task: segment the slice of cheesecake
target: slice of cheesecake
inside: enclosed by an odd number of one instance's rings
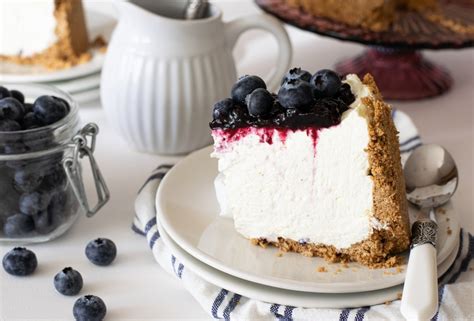
[[[326,69],[313,75],[299,69],[292,69],[287,75],[277,97],[264,90],[265,84],[258,77],[250,76],[239,79],[232,91],[232,98],[216,103],[214,110],[214,118],[211,124],[214,147],[213,157],[217,158],[219,174],[215,181],[216,192],[222,215],[233,218],[236,230],[254,243],[264,246],[273,245],[284,251],[295,251],[307,256],[319,256],[333,262],[356,261],[372,267],[393,265],[399,262],[395,255],[408,249],[410,241],[409,223],[397,132],[391,118],[391,108],[383,102],[372,77],[367,75],[362,82],[356,75],[348,75],[342,82],[337,74]]]
[[[42,65],[50,69],[58,69],[72,66],[90,59],[88,34],[81,0],[0,0],[0,60],[23,64],[35,64]]]

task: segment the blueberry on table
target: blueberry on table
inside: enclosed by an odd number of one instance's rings
[[[6,88],[2,86],[0,86],[0,100],[4,98],[11,97],[11,95],[10,91]]]
[[[213,111],[213,118],[214,120],[223,119],[221,118],[227,117],[232,110],[234,106],[234,101],[230,98],[226,98],[214,104]]]
[[[270,92],[262,88],[254,90],[250,95],[248,95],[246,100],[248,109],[250,115],[255,116],[263,116],[269,114],[272,109],[274,102],[274,98]]]
[[[308,110],[312,105],[314,101],[313,94],[313,90],[312,86],[308,83],[304,81],[297,79],[293,79],[295,80],[290,80],[282,85],[278,93],[278,98],[280,105],[287,109],[295,108],[301,110]]]
[[[253,92],[256,89],[261,88],[266,89],[266,85],[264,81],[260,77],[256,76],[251,76],[247,75],[240,78],[233,86],[231,90],[231,96],[235,103],[245,104],[245,100],[246,96]]]
[[[40,191],[36,191],[29,193],[24,193],[20,196],[19,205],[20,212],[24,214],[32,216],[47,208],[51,200],[52,195],[46,191],[38,190]]]
[[[15,214],[7,218],[4,224],[3,229],[4,234],[8,237],[14,238],[27,236],[31,232],[34,230],[34,222],[31,216],[19,213],[20,214]]]
[[[43,178],[39,171],[32,167],[24,167],[26,168],[16,169],[14,176],[14,185],[15,189],[21,192],[28,192],[26,193],[32,192],[39,187],[42,182]]]
[[[24,108],[23,104],[16,99],[12,97],[8,97],[0,100],[0,112],[3,116],[3,118],[12,120],[16,121],[20,121],[22,118],[25,112],[25,108]]]
[[[25,248],[21,247],[16,247],[7,253],[4,257],[2,261],[2,265],[6,272],[12,275],[19,276],[26,276],[32,274],[36,269],[38,264],[36,256],[33,252]]]
[[[286,82],[290,80],[297,79],[303,80],[304,81],[309,82],[312,76],[309,72],[300,68],[293,68],[288,71],[288,72],[283,78],[281,84],[282,85]]]
[[[87,257],[90,261],[96,265],[102,266],[106,266],[111,264],[115,258],[117,253],[116,245],[111,240],[103,238],[99,238],[90,242],[89,242],[86,248],[85,253]]]
[[[0,132],[5,132],[18,131],[22,129],[19,123],[13,120],[7,119],[2,119],[4,120],[0,120]],[[2,113],[1,109],[0,111],[0,115]]]
[[[54,276],[54,285],[57,291],[61,294],[69,296],[77,295],[83,287],[83,278],[79,272],[70,267],[66,267]]]
[[[340,76],[336,72],[327,69],[323,69],[315,73],[312,77],[310,82],[314,89],[315,96],[318,98],[327,97],[331,97],[337,94],[342,84]]]
[[[10,90],[11,97],[12,97],[16,99],[21,103],[23,104],[25,103],[25,99],[24,94],[17,90]]]
[[[101,321],[104,319],[107,312],[106,306],[103,300],[96,296],[92,295],[86,295],[77,299],[74,305],[73,310],[73,314],[76,321]]]
[[[45,95],[37,98],[34,103],[33,110],[38,120],[42,123],[46,125],[52,124],[58,121],[63,118],[67,115],[69,109],[67,104],[64,100],[54,96],[49,96]]]

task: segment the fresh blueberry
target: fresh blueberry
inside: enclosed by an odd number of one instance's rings
[[[278,93],[278,99],[280,103],[284,108],[288,109],[295,108],[303,111],[309,109],[312,105],[314,101],[313,94],[313,90],[310,84],[304,81],[297,79],[293,80],[290,80],[282,85]]]
[[[269,114],[272,109],[274,102],[274,98],[270,92],[262,88],[254,90],[250,95],[248,95],[246,100],[248,109],[250,115],[255,116],[263,116]]]
[[[111,264],[115,258],[117,253],[116,245],[112,241],[108,239],[103,238],[99,238],[90,242],[89,242],[86,248],[85,252],[88,259],[93,263],[100,266],[106,266]]]
[[[229,114],[232,110],[234,106],[234,101],[230,98],[226,98],[216,103],[213,108],[213,119],[217,120],[222,118],[228,116]]]
[[[69,296],[77,295],[81,290],[83,286],[83,278],[79,272],[70,267],[66,267],[54,276],[54,285],[57,291],[61,294]]]
[[[26,215],[22,214],[14,214],[6,219],[3,229],[4,234],[8,237],[21,237],[26,235],[34,230],[34,222],[31,216]]]
[[[34,230],[39,234],[46,235],[50,233],[54,230],[56,229],[57,225],[48,210],[44,210],[39,212],[33,216],[34,226]]]
[[[25,113],[33,112],[33,106],[35,106],[31,103],[24,103]]]
[[[44,177],[42,187],[42,189],[51,192],[49,193],[54,193],[58,191],[63,191],[67,186],[67,177],[65,171],[61,165],[57,165],[50,169]],[[54,162],[57,164],[60,162]]]
[[[19,208],[22,213],[28,215],[33,216],[47,208],[51,200],[51,194],[46,191],[36,191],[29,193],[23,193],[20,198],[19,203]]]
[[[11,97],[15,98],[16,99],[21,103],[24,104],[25,102],[25,98],[23,94],[21,92],[17,90],[10,90]]]
[[[303,80],[304,81],[309,82],[312,76],[311,75],[309,72],[300,68],[293,68],[289,70],[289,71],[283,78],[281,84],[282,85],[286,82],[290,80],[297,79]]]
[[[34,168],[30,167],[27,167],[16,170],[14,176],[14,186],[18,191],[23,192],[32,192],[39,187],[42,182],[43,178],[39,171]]]
[[[327,69],[323,69],[315,73],[312,77],[310,83],[314,88],[315,96],[318,98],[327,97],[331,97],[337,94],[342,84],[340,76],[336,72]]]
[[[247,75],[240,78],[233,86],[231,90],[231,96],[235,103],[245,104],[245,100],[246,96],[253,92],[256,89],[261,88],[266,89],[266,85],[264,81],[260,77],[256,76],[251,76]]]
[[[4,153],[7,154],[20,154],[25,153],[28,151],[28,147],[21,141],[13,141],[6,144],[5,143],[4,149]]]
[[[11,97],[11,95],[10,91],[6,88],[2,86],[0,86],[0,100],[7,97]]]
[[[107,312],[106,306],[103,300],[96,296],[92,295],[87,295],[79,298],[75,303],[73,309],[73,314],[76,321],[101,321],[104,319]]]
[[[47,209],[51,216],[53,221],[59,224],[60,223],[62,222],[65,216],[69,211],[70,210],[66,211],[66,209],[68,201],[68,196],[67,192],[63,191],[54,194]]]
[[[3,267],[7,273],[17,276],[26,276],[32,274],[36,269],[38,264],[36,256],[32,251],[22,247],[16,247],[5,255],[2,261]]]
[[[0,120],[0,132],[4,132],[17,131],[21,130],[21,127],[19,123],[13,120],[7,119],[2,119],[4,120]]]
[[[3,118],[12,120],[16,121],[20,121],[22,118],[24,114],[25,110],[23,104],[16,99],[12,97],[8,97],[0,100],[0,111],[3,115]]]
[[[68,107],[66,102],[62,99],[52,96],[45,96],[47,95],[38,97],[34,103],[33,111],[41,123],[46,124],[51,124],[56,122],[65,117],[68,111]]]
[[[41,127],[41,123],[40,122],[37,118],[35,114],[33,112],[30,112],[26,113],[21,122],[22,128],[25,130],[37,128]]]

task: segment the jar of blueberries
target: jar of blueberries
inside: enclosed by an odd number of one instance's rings
[[[94,123],[80,127],[77,105],[68,94],[49,86],[17,84],[0,84],[0,242],[31,243],[48,241],[57,237],[69,229],[82,212],[90,216],[96,213],[108,200],[109,192],[93,155],[98,128]],[[90,207],[82,178],[83,171],[81,165],[85,160],[89,163],[95,183],[97,195],[97,205]]]

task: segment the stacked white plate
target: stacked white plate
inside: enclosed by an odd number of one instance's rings
[[[93,102],[98,100],[100,96],[100,74],[104,60],[105,53],[103,53],[98,50],[92,50],[92,59],[86,63],[62,70],[49,70],[40,66],[28,66],[20,65],[4,62],[0,62],[0,82],[19,83],[41,83],[54,86],[69,93],[78,104],[83,104]],[[113,16],[107,15],[99,11],[94,8],[93,1],[86,8],[86,17],[89,34],[90,39],[95,39],[100,34],[107,42],[116,24],[116,20]]]
[[[175,255],[185,266],[209,282],[226,289],[254,299],[285,305],[324,308],[345,308],[379,304],[385,302],[395,300],[401,295],[409,253],[404,253],[406,263],[397,268],[371,269],[356,263],[344,264],[335,263],[331,265],[320,258],[310,258],[294,253],[286,253],[280,256],[277,249],[271,247],[264,249],[253,245],[234,230],[233,221],[219,216],[213,181],[217,174],[217,161],[208,157],[213,147],[208,147],[190,155],[174,166],[161,183],[156,198],[157,218],[162,239]],[[438,211],[439,236],[438,255],[438,274],[443,275],[454,261],[459,244],[459,226],[453,203],[449,203]]]

